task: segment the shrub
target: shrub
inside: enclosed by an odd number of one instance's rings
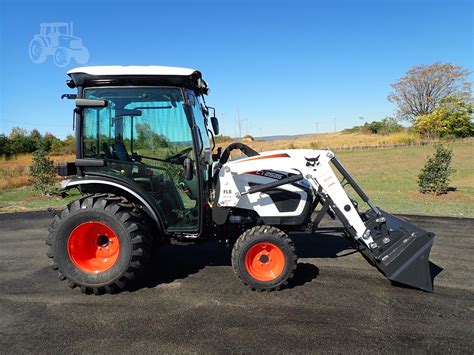
[[[216,143],[220,143],[225,142],[232,141],[232,138],[230,136],[222,135],[219,135],[215,136],[215,141]]]
[[[363,133],[372,134],[389,135],[402,130],[403,128],[393,117],[387,117],[380,121],[367,122],[362,126],[355,126],[351,128],[342,130],[345,133],[359,133],[359,132]]]
[[[361,130],[370,133],[375,134],[388,135],[400,131],[403,127],[397,123],[395,119],[391,117],[387,117],[380,121],[375,121],[368,123],[367,122],[362,126]]]
[[[429,157],[425,165],[418,176],[418,181],[419,191],[422,193],[429,193],[437,195],[446,194],[448,191],[448,187],[450,176],[455,170],[451,168],[452,150],[440,143],[435,145],[436,149],[435,156]]]
[[[32,163],[30,167],[30,175],[32,179],[33,188],[38,194],[43,195],[50,195],[54,193],[55,189],[54,185],[55,181],[56,173],[53,161],[49,159],[47,151],[43,149],[39,149],[33,153],[33,159]]]
[[[5,156],[6,158],[10,157],[13,153],[12,147],[11,146],[11,142],[8,137],[3,134],[0,134],[0,156]]]

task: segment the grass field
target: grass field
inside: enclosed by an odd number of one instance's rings
[[[344,150],[337,149],[349,146],[360,146],[404,143],[398,135],[384,136],[337,133],[306,137],[299,139],[264,142],[253,142],[245,143],[260,151],[276,149],[303,148],[318,147],[329,147],[335,150],[339,159],[371,198],[382,208],[391,212],[474,217],[474,140],[470,139],[448,143],[454,150],[453,166],[456,170],[450,184],[454,190],[443,196],[422,195],[418,192],[417,176],[427,157],[435,151],[433,145],[386,148],[377,148],[361,150]],[[41,198],[34,196],[32,189],[28,185],[28,166],[31,158],[23,157],[17,161],[0,161],[0,212],[44,209],[48,207],[60,207],[68,202],[56,197]],[[54,157],[55,161],[71,161],[72,156]],[[4,188],[9,187],[23,186],[19,188]]]
[[[339,159],[362,187],[369,197],[375,201],[382,209],[392,212],[438,215],[461,216],[474,217],[474,140],[460,142],[454,142],[449,145],[454,149],[453,166],[456,171],[453,175],[450,185],[454,190],[445,195],[439,196],[426,195],[418,193],[417,177],[426,160],[427,156],[433,154],[434,150],[433,145],[400,148],[380,149],[375,149],[360,151],[342,151],[336,153]]]
[[[353,147],[372,146],[376,147],[385,145],[408,144],[414,144],[419,143],[423,140],[419,136],[406,131],[403,131],[389,135],[383,135],[356,133],[348,133],[340,132],[311,135],[296,138],[267,141],[262,141],[256,140],[252,142],[245,142],[257,151],[264,151],[282,149],[319,149],[328,147],[332,149]],[[226,142],[218,144],[218,146],[226,147],[230,142]]]
[[[5,159],[0,159],[0,191],[30,185],[29,176],[29,167],[32,161],[32,154],[24,154],[7,160]],[[56,163],[71,161],[75,161],[75,156],[71,155],[66,155],[62,156],[52,156],[51,159]]]
[[[69,197],[63,199],[59,196],[53,196],[45,197],[35,196],[33,189],[29,186],[24,186],[19,188],[4,190],[0,190],[0,213],[28,211],[45,210],[50,207],[59,209],[63,208],[66,204],[80,196],[79,192],[76,190],[72,190]]]

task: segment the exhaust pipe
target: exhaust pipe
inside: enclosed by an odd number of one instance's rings
[[[377,246],[372,249],[366,248],[361,249],[361,252],[372,261],[377,268],[390,280],[396,283],[402,284],[428,292],[433,292],[433,278],[430,267],[429,256],[434,240],[434,234],[426,231],[416,226],[390,214],[382,211],[382,214],[385,219],[388,233],[386,237],[381,240],[376,241]]]

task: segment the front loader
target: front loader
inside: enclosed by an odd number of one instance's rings
[[[113,293],[124,289],[143,275],[153,257],[154,245],[173,240],[196,242],[212,238],[223,241],[232,246],[232,266],[240,280],[254,290],[276,290],[286,285],[293,275],[297,261],[296,251],[288,233],[295,230],[316,230],[324,214],[328,214],[342,223],[347,237],[352,239],[360,252],[391,281],[430,292],[433,288],[429,265],[429,257],[434,235],[381,210],[371,201],[330,150],[284,150],[259,153],[242,143],[233,143],[224,150],[215,149],[214,136],[219,131],[218,122],[205,102],[209,90],[199,71],[184,68],[162,67],[116,67],[84,67],[69,71],[68,87],[77,89],[77,93],[62,96],[75,101],[76,161],[60,167],[61,175],[70,177],[61,184],[65,195],[69,189],[78,189],[83,196],[55,215],[46,243],[53,267],[58,270],[60,279],[67,280],[71,287],[79,286],[84,293]],[[361,212],[358,204],[344,188],[347,184],[351,187],[369,210]],[[231,160],[232,152],[238,150],[242,155]]]

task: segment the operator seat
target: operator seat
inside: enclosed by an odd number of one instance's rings
[[[117,142],[113,144],[112,145],[113,158],[121,161],[125,161],[129,162],[132,161],[129,155],[123,142]]]

